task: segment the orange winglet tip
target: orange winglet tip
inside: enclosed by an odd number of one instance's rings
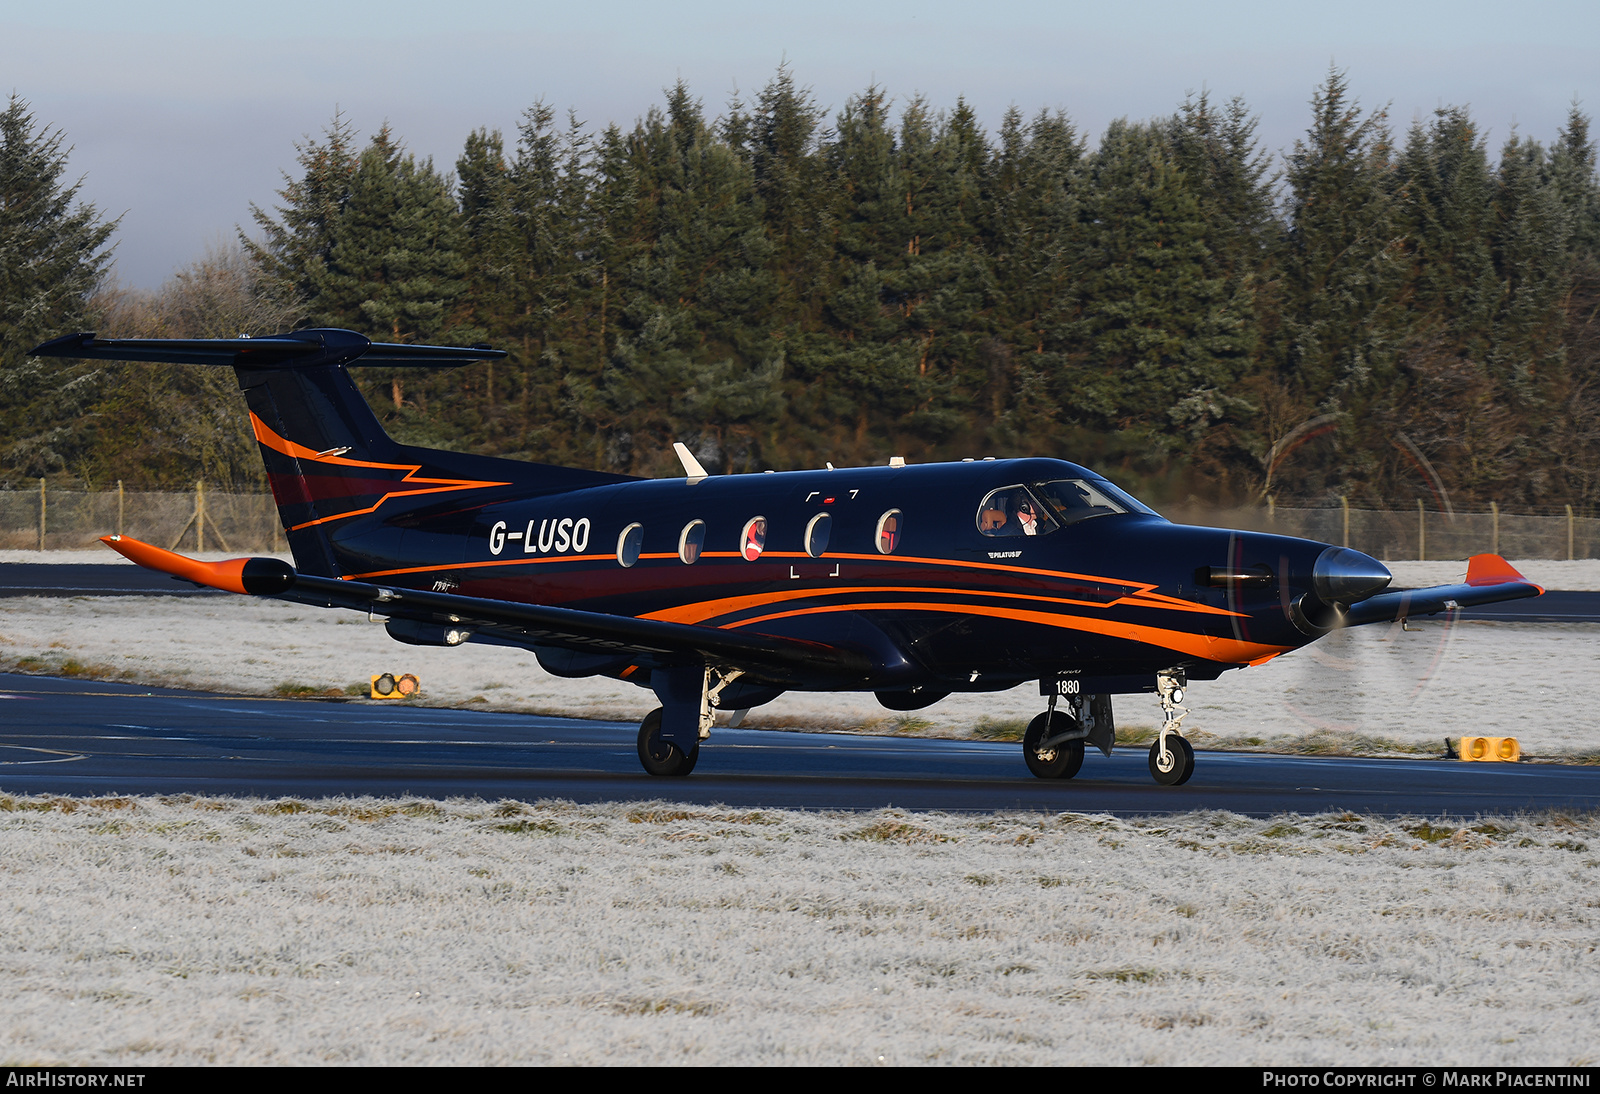
[[[100,541],[142,567],[165,573],[209,587],[240,594],[248,593],[244,583],[244,567],[252,560],[242,558],[213,563],[190,558],[123,535],[102,536]]]
[[[1480,554],[1469,558],[1466,583],[1471,586],[1488,586],[1512,582],[1531,584],[1526,578],[1501,556],[1493,554]]]

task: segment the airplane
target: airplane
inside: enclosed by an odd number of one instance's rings
[[[1499,555],[1473,556],[1462,584],[1396,591],[1382,563],[1350,548],[1279,535],[1173,524],[1092,470],[1057,458],[1027,458],[835,468],[711,476],[679,442],[684,478],[653,479],[401,445],[387,435],[347,371],[353,365],[448,367],[507,356],[491,348],[374,343],[355,331],[321,328],[237,339],[101,339],[91,332],[61,336],[30,351],[36,356],[232,366],[243,393],[294,563],[266,556],[206,563],[118,534],[103,541],[137,564],[214,589],[382,616],[393,639],[422,646],[503,645],[531,651],[545,671],[564,677],[606,676],[652,690],[660,704],[640,722],[636,750],[650,776],[688,776],[722,710],[731,724],[788,690],[872,692],[888,710],[919,710],[955,692],[996,692],[1037,680],[1046,707],[1023,734],[1024,763],[1040,779],[1072,779],[1089,744],[1109,756],[1116,740],[1111,696],[1155,692],[1164,720],[1149,752],[1149,773],[1159,785],[1182,785],[1194,774],[1194,752],[1181,727],[1188,684],[1266,662],[1346,627],[1543,594]]]

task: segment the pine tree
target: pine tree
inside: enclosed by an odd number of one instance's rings
[[[461,228],[448,182],[435,172],[430,160],[418,165],[383,128],[361,155],[347,201],[335,224],[326,272],[318,284],[317,304],[325,319],[395,342],[433,342],[445,337],[454,306],[466,289]]]
[[[1110,126],[1089,167],[1092,184],[1084,214],[1088,223],[1082,273],[1082,310],[1074,329],[1082,364],[1066,373],[1062,402],[1087,420],[1128,432],[1123,449],[1156,465],[1183,444],[1191,445],[1231,408],[1229,394],[1246,363],[1247,338],[1240,306],[1205,245],[1209,227],[1193,184],[1178,165],[1164,126],[1115,123]]]
[[[385,125],[362,153],[348,196],[330,232],[333,241],[325,267],[313,267],[312,321],[352,329],[383,342],[468,343],[482,339],[482,330],[457,323],[456,306],[467,288],[461,221],[447,181],[435,172],[430,160],[420,164],[406,154]],[[372,369],[363,371],[362,382],[376,388],[385,385],[396,413],[405,409],[405,384],[412,384],[419,410],[425,410],[429,395],[442,393],[454,381],[434,375]],[[426,440],[423,434],[407,435],[407,440]],[[477,423],[463,422],[470,431]]]
[[[1414,125],[1396,167],[1397,206],[1402,230],[1411,254],[1407,305],[1414,313],[1413,327],[1428,326],[1445,332],[1461,353],[1484,361],[1488,351],[1490,319],[1498,289],[1491,254],[1490,232],[1494,190],[1485,145],[1466,109],[1454,107],[1437,110],[1430,125]]]
[[[252,203],[251,214],[261,236],[253,241],[240,229],[240,240],[258,267],[263,288],[286,303],[297,305],[303,318],[320,310],[319,299],[334,243],[337,224],[348,199],[358,163],[353,129],[338,111],[324,131],[324,141],[309,140],[297,147],[301,176],[295,179],[285,174],[276,217]]]
[[[94,395],[93,373],[78,366],[25,356],[31,346],[84,326],[88,296],[102,280],[111,254],[107,246],[118,221],[103,222],[96,207],[76,200],[81,182],[64,181],[69,149],[63,149],[63,133],[37,124],[26,102],[13,93],[0,117],[0,428],[6,471],[32,477],[74,467],[92,439],[92,428],[80,415]]]
[[[635,192],[648,206],[650,249],[628,264],[619,295],[618,333],[603,373],[575,394],[587,409],[629,432],[633,460],[645,465],[669,457],[671,441],[684,439],[702,459],[741,469],[757,458],[759,447],[753,426],[777,411],[776,379],[782,368],[769,325],[776,274],[751,164],[709,130],[700,107],[681,82],[669,95],[666,115],[654,111],[636,129],[632,143]]]
[[[1278,480],[1300,496],[1325,497],[1343,493],[1373,470],[1349,429],[1363,418],[1367,405],[1390,387],[1403,342],[1405,317],[1399,299],[1410,268],[1395,200],[1393,154],[1385,110],[1364,114],[1350,96],[1344,74],[1333,70],[1312,96],[1312,125],[1288,156],[1285,174],[1288,190],[1279,306],[1284,317],[1273,351],[1286,400],[1298,408],[1278,414],[1277,434],[1264,439],[1275,442],[1312,417],[1338,414],[1343,422],[1337,458],[1315,461],[1303,458],[1277,468]]]
[[[1548,158],[1542,146],[1532,138],[1519,139],[1514,133],[1503,146],[1494,176],[1490,234],[1491,255],[1497,283],[1491,323],[1495,334],[1488,363],[1501,375],[1514,376],[1543,371],[1544,365],[1557,365],[1564,321],[1560,303],[1571,282],[1569,267],[1559,258],[1572,252],[1572,223],[1564,214],[1560,195],[1548,176]]]
[[[1586,277],[1600,276],[1600,178],[1596,174],[1597,158],[1595,145],[1590,135],[1590,119],[1574,103],[1549,157],[1549,175],[1566,213],[1571,235],[1571,248],[1575,258],[1587,268]]]
[[[987,194],[989,244],[999,306],[1000,351],[990,353],[994,439],[1007,451],[1025,454],[1053,452],[1060,440],[1061,412],[1053,387],[1065,368],[1067,347],[1062,332],[1074,322],[1080,305],[1079,263],[1083,246],[1082,204],[1084,144],[1065,115],[1041,112],[1025,129],[1021,113],[1013,107],[1003,121]]]

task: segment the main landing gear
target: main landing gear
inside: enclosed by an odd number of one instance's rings
[[[1048,710],[1029,723],[1023,738],[1024,759],[1030,771],[1037,777],[1051,779],[1070,779],[1078,773],[1083,763],[1086,744],[1094,744],[1109,756],[1114,737],[1110,696],[1081,694],[1078,679],[1058,679],[1042,680],[1043,689],[1048,698]],[[1065,697],[1065,709],[1058,709],[1058,704]]]
[[[641,722],[637,739],[638,754],[644,770],[652,776],[681,777],[689,775],[695,768],[701,743],[710,736],[719,700],[727,687],[744,674],[742,670],[680,665],[675,668],[657,670],[660,680],[652,679],[652,686],[665,705],[650,712]],[[746,711],[736,710],[728,725],[737,725]]]
[[[687,754],[676,744],[663,738],[661,734],[663,708],[657,708],[649,713],[642,721],[638,734],[638,754],[645,771],[654,776],[687,776],[693,771],[698,759],[698,742]]]
[[[1075,720],[1066,714],[1052,710],[1040,715],[1031,721],[1023,737],[1024,757],[1030,771],[1039,778],[1069,779],[1076,775],[1082,766],[1085,752],[1084,741],[1086,734]]]
[[[1031,773],[1040,778],[1071,779],[1082,767],[1086,743],[1096,745],[1109,757],[1115,736],[1109,695],[1084,695],[1076,678],[1048,678],[1041,683],[1048,698],[1048,710],[1031,721],[1023,736],[1024,759]],[[1195,760],[1193,748],[1181,734],[1180,723],[1189,712],[1182,704],[1187,680],[1182,670],[1174,669],[1156,674],[1156,688],[1164,714],[1161,730],[1149,753],[1149,771],[1158,784],[1172,786],[1185,784],[1193,775]],[[1065,709],[1057,710],[1060,699],[1065,699]]]

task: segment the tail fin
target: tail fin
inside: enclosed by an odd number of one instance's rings
[[[399,445],[386,433],[342,364],[281,368],[235,367],[289,546],[301,571],[334,578],[346,572],[340,556],[350,553],[334,540],[360,538],[356,520],[418,496],[514,485],[513,477],[479,478],[455,473],[441,463],[458,463],[464,457]]]
[[[446,366],[506,356],[505,352],[477,346],[469,348],[375,344],[357,333],[335,329],[311,329],[264,338],[216,339],[97,339],[94,334],[69,335],[34,348],[33,355],[233,366],[238,377],[290,548],[300,571],[327,577],[342,577],[341,557],[353,553],[339,542],[360,538],[366,519],[388,504],[387,513],[411,510],[406,500],[445,500],[434,496],[512,486],[529,489],[564,490],[621,481],[626,477],[405,446],[390,439],[344,367],[358,359],[364,364]]]

